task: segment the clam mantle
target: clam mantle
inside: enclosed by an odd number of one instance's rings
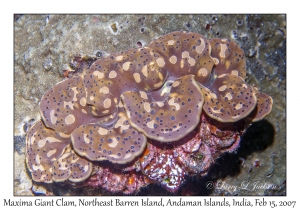
[[[182,185],[187,176],[204,176],[212,164],[222,153],[234,151],[238,146],[242,135],[251,123],[262,119],[271,112],[273,99],[245,82],[246,72],[246,60],[243,50],[235,43],[227,39],[215,39],[209,40],[197,33],[177,31],[167,34],[151,42],[145,47],[112,54],[105,58],[98,59],[87,69],[83,69],[83,73],[61,81],[45,93],[40,102],[40,112],[43,118],[30,128],[26,140],[26,162],[34,181],[47,183],[67,181],[76,182],[84,182],[86,186],[102,187],[113,192],[133,193],[150,183],[159,183],[168,190],[174,192]],[[117,169],[113,168],[117,163]]]

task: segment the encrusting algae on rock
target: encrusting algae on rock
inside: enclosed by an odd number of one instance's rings
[[[251,123],[262,119],[271,112],[273,101],[271,97],[248,84],[244,81],[246,74],[246,60],[242,49],[235,43],[227,39],[216,39],[208,40],[200,34],[188,32],[172,32],[153,41],[145,47],[112,54],[107,57],[96,60],[88,69],[57,84],[45,93],[40,103],[41,120],[31,127],[26,137],[26,162],[34,181],[47,183],[68,181],[73,182],[80,182],[81,186],[100,187],[112,192],[120,192],[127,194],[136,192],[142,187],[152,183],[158,183],[171,192],[176,192],[188,176],[205,176],[210,167],[221,154],[234,151],[238,146],[242,135]]]

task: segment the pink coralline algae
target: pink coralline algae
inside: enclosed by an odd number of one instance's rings
[[[102,188],[112,192],[131,194],[152,183],[159,184],[170,192],[176,192],[189,176],[202,177],[206,175],[211,166],[224,152],[235,152],[246,129],[251,123],[262,119],[271,112],[273,101],[271,97],[248,84],[244,81],[246,74],[246,60],[242,49],[235,43],[227,39],[216,39],[208,40],[200,34],[188,32],[172,32],[153,41],[145,47],[112,54],[105,58],[98,59],[91,65],[82,65],[81,73],[70,77],[57,84],[45,93],[40,102],[40,109],[42,120],[33,125],[28,132],[26,140],[26,162],[34,181],[47,183],[58,182],[71,182],[83,187]]]

